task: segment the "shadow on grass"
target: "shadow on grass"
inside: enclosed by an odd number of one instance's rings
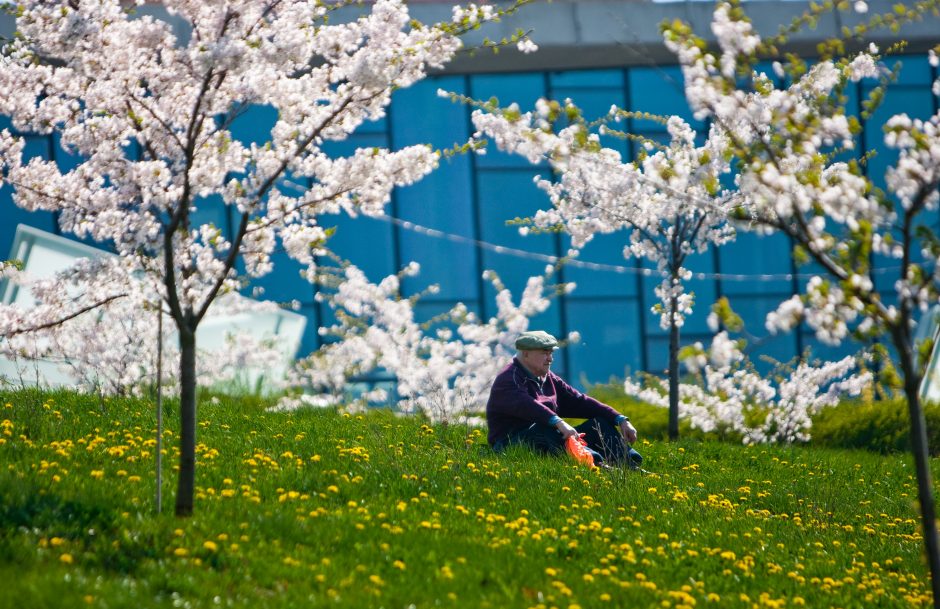
[[[122,535],[117,512],[105,504],[106,498],[102,498],[100,503],[93,499],[65,497],[28,484],[19,484],[13,487],[0,488],[0,494],[5,498],[0,505],[0,531],[11,533],[15,531],[29,531],[38,536],[49,538],[61,538],[82,549],[84,554],[104,569],[123,574],[133,574],[145,560],[159,558],[162,554],[162,545],[156,532],[137,531],[133,536]],[[17,560],[18,553],[12,545],[0,544],[0,562],[11,562]]]

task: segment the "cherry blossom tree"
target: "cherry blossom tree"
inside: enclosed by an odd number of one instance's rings
[[[343,24],[329,18],[352,3],[326,3],[315,0],[165,0],[164,9],[187,24],[186,35],[178,38],[169,22],[155,17],[134,15],[118,0],[21,1],[16,6],[17,37],[3,49],[0,67],[0,109],[20,132],[58,133],[64,151],[81,159],[73,169],[61,170],[54,161],[23,158],[24,140],[4,130],[0,135],[3,183],[13,187],[15,204],[28,209],[56,212],[63,231],[111,245],[129,274],[152,273],[178,334],[181,416],[180,463],[175,512],[179,515],[192,514],[194,492],[197,366],[196,331],[217,297],[243,287],[237,269],[248,279],[270,273],[277,243],[312,272],[328,234],[316,221],[322,213],[373,214],[382,210],[394,186],[413,183],[436,167],[439,154],[422,144],[394,151],[376,148],[360,149],[348,157],[332,158],[322,148],[330,142],[345,139],[366,121],[382,118],[394,89],[409,86],[452,58],[461,46],[458,35],[501,15],[491,6],[455,8],[452,22],[427,26],[412,20],[402,0],[377,0],[358,18]],[[267,143],[243,143],[232,137],[231,124],[252,105],[267,105],[278,113]],[[235,216],[231,232],[197,220],[197,210],[223,204]],[[289,194],[279,186],[287,176],[310,184],[305,193]]]
[[[881,177],[865,172],[863,151],[853,160],[845,160],[862,126],[846,107],[845,86],[863,79],[889,80],[891,75],[878,48],[871,44],[864,52],[842,54],[845,44],[834,40],[811,68],[795,56],[765,71],[758,61],[775,55],[787,32],[766,40],[759,37],[740,5],[722,2],[716,8],[711,27],[718,44],[711,50],[688,26],[678,21],[664,27],[666,44],[677,54],[684,74],[687,97],[698,118],[710,120],[736,163],[736,190],[747,203],[740,216],[754,230],[785,233],[795,245],[795,257],[814,263],[818,275],[806,283],[802,293],[786,301],[766,319],[770,330],[787,330],[804,321],[822,342],[836,344],[850,337],[863,340],[884,336],[894,348],[909,409],[923,531],[932,577],[934,607],[940,607],[940,556],[924,419],[919,392],[925,362],[919,360],[913,334],[916,317],[938,300],[940,242],[924,216],[937,210],[940,179],[940,114],[916,119],[903,113],[889,118],[884,126],[884,144],[898,155],[883,177],[886,190],[876,186]],[[922,2],[906,7],[900,4],[891,15],[877,15],[849,33],[861,42],[874,25],[896,26],[937,13],[938,2]],[[885,89],[877,86],[863,105],[867,113],[876,106]],[[889,271],[894,278],[876,274],[876,260],[881,271]]]
[[[666,119],[633,113],[614,107],[600,120],[589,123],[571,100],[561,103],[542,99],[537,104],[534,112],[521,113],[516,105],[502,109],[492,102],[484,104],[472,114],[479,135],[492,139],[500,149],[526,157],[532,163],[548,162],[558,178],[554,181],[537,177],[536,184],[547,193],[553,208],[537,212],[531,222],[537,230],[560,228],[571,236],[573,248],[580,248],[598,234],[624,232],[624,256],[646,259],[655,265],[663,281],[654,289],[659,301],[652,309],[660,315],[660,326],[669,332],[669,438],[676,439],[679,433],[679,335],[686,316],[692,312],[694,295],[686,290],[683,282],[692,277],[687,265],[688,257],[732,240],[735,232],[728,220],[729,212],[740,204],[737,197],[722,190],[720,178],[730,170],[720,133],[712,133],[703,146],[696,145],[696,132],[678,116]],[[617,149],[601,146],[601,135],[637,139],[610,126],[628,117],[658,120],[666,124],[670,141],[663,143],[643,139],[640,153],[634,161],[625,162]]]

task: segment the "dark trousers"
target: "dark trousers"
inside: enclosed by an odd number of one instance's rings
[[[618,428],[607,420],[594,417],[575,427],[578,432],[584,434],[584,439],[596,465],[603,463],[614,465],[625,465],[632,468],[638,468],[642,462],[642,456],[626,443]],[[565,443],[559,431],[553,426],[535,423],[527,428],[510,433],[505,441],[497,443],[494,448],[498,451],[512,444],[524,444],[539,452],[547,454],[561,454],[566,452]]]

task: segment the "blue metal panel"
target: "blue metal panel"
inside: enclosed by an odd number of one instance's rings
[[[298,353],[298,357],[302,357],[317,349],[322,341],[318,334],[320,323],[318,308],[313,304],[303,304],[297,312],[304,316],[307,320],[303,335],[301,339],[301,344]]]
[[[376,147],[381,148],[388,148],[388,141],[386,133],[361,133],[357,132],[349,136],[346,140],[338,141],[325,142],[322,150],[332,158],[336,158],[354,155],[357,149],[362,148]]]
[[[782,276],[792,272],[791,260],[789,254],[789,241],[784,234],[765,236],[740,231],[733,242],[724,245],[717,249],[722,274],[753,275],[753,279],[742,281],[731,278],[722,279],[722,292],[726,294],[746,294],[789,293],[792,288],[792,281],[781,277],[760,277],[763,276]]]
[[[482,171],[478,183],[483,235],[482,239],[490,244],[505,246],[543,255],[556,255],[555,236],[550,234],[533,234],[521,239],[516,226],[507,226],[506,222],[517,217],[530,217],[539,209],[547,206],[547,198],[532,182],[533,174],[531,170]],[[542,260],[488,250],[483,251],[483,268],[495,270],[515,296],[520,294],[530,276],[541,275],[548,263]],[[488,311],[492,310],[493,291],[487,282],[486,295]]]
[[[676,115],[681,117],[698,130],[702,124],[694,119],[685,98],[683,79],[680,68],[673,66],[648,68],[631,68],[628,73],[629,87],[631,98],[628,102],[627,109],[639,112],[645,112],[665,116]],[[638,125],[639,130],[648,129],[651,123],[641,121]]]
[[[600,301],[582,300],[569,300],[565,305],[571,324],[571,329],[581,334],[581,341],[568,347],[571,366],[571,380],[578,380],[584,377],[591,383],[605,382],[612,376],[623,378],[625,372],[635,372],[641,368],[641,351],[643,347],[637,331],[637,318],[640,313],[637,300],[633,298],[623,298]]]
[[[934,79],[928,59],[925,55],[904,55],[898,58],[894,58],[889,55],[886,59],[886,64],[893,67],[896,60],[904,63],[898,75],[897,82],[898,85],[913,85],[929,89]]]
[[[635,296],[637,292],[636,272],[637,273],[635,258],[625,259],[623,253],[624,247],[628,242],[628,234],[625,230],[609,234],[598,234],[582,248],[580,255],[564,268],[565,281],[574,281],[577,285],[574,295],[578,298],[596,296],[604,297],[617,296]],[[578,263],[597,263],[627,270],[619,272],[615,270],[599,270],[577,266]],[[567,236],[562,240],[563,248],[567,251],[571,240]]]
[[[336,232],[329,242],[330,248],[344,259],[350,261],[364,271],[371,281],[378,282],[387,275],[398,272],[393,260],[392,225],[384,220],[360,216],[356,218],[351,218],[345,215],[330,215],[320,217],[320,223],[325,227],[336,227]]]
[[[467,117],[469,107],[459,102],[437,96],[438,89],[465,95],[465,78],[458,76],[428,78],[406,89],[397,91],[393,98],[394,119],[401,115],[400,120],[392,120],[391,135],[396,147],[420,144],[429,144],[437,148],[448,148],[456,144],[464,144],[469,136],[469,124]]]
[[[410,221],[423,227],[468,240],[473,240],[472,174],[471,160],[467,154],[448,159],[442,159],[439,168],[415,184],[395,191],[396,213],[400,219]],[[404,281],[405,293],[413,293],[432,283],[440,285],[440,297],[459,299],[476,299],[478,270],[475,265],[474,246],[468,242],[460,242],[443,235],[430,235],[416,227],[397,227],[402,263],[417,261],[421,264],[421,275]],[[397,120],[392,123],[391,139],[396,147],[428,142],[441,150],[466,141],[469,136],[467,107],[436,96],[437,88],[462,93],[465,81],[463,77],[445,77],[423,82],[409,89],[396,93],[395,102],[398,108],[406,108],[409,116],[422,116],[422,120]]]
[[[83,158],[76,154],[72,154],[72,151],[64,149],[62,146],[60,134],[56,133],[53,136],[54,155],[59,169],[64,172],[69,171],[75,168],[82,162]],[[136,143],[133,144],[136,149]]]
[[[253,286],[263,287],[264,291],[260,298],[267,300],[273,300],[283,303],[297,300],[306,305],[313,305],[314,286],[300,274],[306,267],[289,257],[280,247],[272,256],[274,271],[251,282]]]
[[[416,261],[421,264],[421,274],[416,278],[406,278],[404,284],[405,292],[409,294],[421,290],[424,285],[435,282],[440,288],[440,296],[459,299],[475,299],[477,290],[477,280],[481,271],[477,268],[472,238],[473,217],[467,185],[471,178],[465,160],[462,167],[443,167],[414,186],[399,191],[397,197],[399,218],[415,222],[410,228],[398,227],[402,262]],[[444,234],[427,234],[422,228],[432,229]],[[456,242],[446,235],[453,235],[455,239],[464,238],[466,242]]]
[[[622,83],[623,75],[622,70],[577,70],[562,72],[550,72],[550,83],[553,88],[567,87],[588,88],[594,87],[603,88],[622,88]]]

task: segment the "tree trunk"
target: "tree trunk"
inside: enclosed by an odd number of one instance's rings
[[[673,297],[671,304],[669,347],[669,366],[668,371],[669,379],[669,406],[668,435],[670,440],[677,440],[679,436],[679,372],[678,363],[679,341],[679,328],[676,322],[676,313],[677,301]]]
[[[926,430],[926,423],[920,400],[920,376],[915,367],[913,350],[909,348],[905,350],[899,349],[901,364],[904,375],[904,388],[908,403],[911,426],[912,449],[914,457],[921,521],[927,558],[930,569],[934,609],[940,609],[940,547],[936,522],[936,514],[929,460],[929,449]]]
[[[196,421],[196,348],[195,329],[180,327],[179,332],[180,356],[180,423],[181,421],[179,471],[175,510],[176,516],[190,516],[193,510],[194,496]]]

